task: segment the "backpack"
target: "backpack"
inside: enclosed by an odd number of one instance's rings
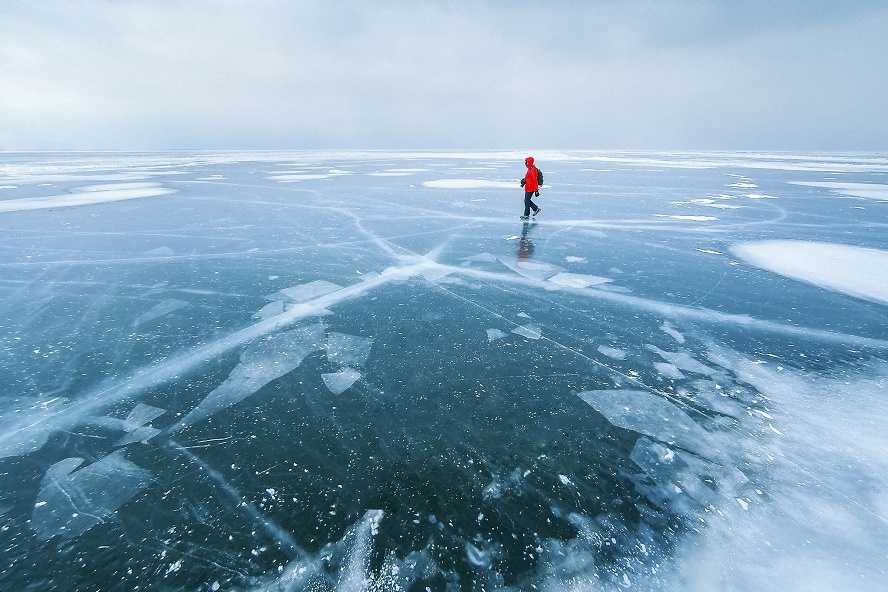
[[[541,186],[544,184],[543,174],[541,170],[540,169],[535,167],[537,171],[537,177],[538,185]]]

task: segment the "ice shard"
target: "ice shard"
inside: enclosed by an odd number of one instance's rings
[[[118,509],[146,488],[152,480],[151,474],[125,458],[121,452],[116,452],[76,471],[84,459],[70,458],[60,461],[49,468],[44,478],[34,506],[30,524],[40,540],[47,540],[57,535],[67,538],[75,537],[110,518]]]

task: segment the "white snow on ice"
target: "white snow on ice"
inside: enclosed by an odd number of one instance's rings
[[[518,181],[496,181],[477,179],[443,179],[423,182],[423,185],[430,188],[453,189],[470,189],[491,188],[514,189],[520,189]]]
[[[115,183],[113,184],[97,185],[80,188],[77,192],[68,194],[39,197],[13,199],[0,201],[0,213],[5,212],[23,211],[43,209],[83,206],[120,201],[168,195],[176,192],[176,190],[164,188],[154,183]]]
[[[888,251],[842,244],[787,240],[771,240],[736,244],[731,247],[732,253],[749,264],[795,279],[852,296],[888,305]]]
[[[866,183],[815,182],[790,182],[790,184],[804,186],[815,187],[819,187],[833,190],[832,193],[848,196],[880,200],[888,200],[888,185],[884,184]]]

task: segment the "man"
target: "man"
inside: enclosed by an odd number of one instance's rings
[[[532,200],[533,196],[539,197],[539,187],[542,182],[542,175],[538,169],[534,166],[534,158],[530,156],[525,159],[525,164],[528,170],[526,174],[520,183],[525,191],[525,197],[524,202],[525,206],[524,213],[520,219],[527,220],[530,216],[530,212],[532,209],[534,218],[542,210]]]

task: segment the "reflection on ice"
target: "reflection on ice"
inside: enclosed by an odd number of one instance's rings
[[[60,461],[49,468],[41,484],[31,519],[31,526],[42,541],[57,535],[67,538],[75,537],[110,518],[116,510],[146,488],[152,479],[151,474],[123,457],[122,453],[117,452],[75,471],[84,461],[80,458],[70,458]]]

